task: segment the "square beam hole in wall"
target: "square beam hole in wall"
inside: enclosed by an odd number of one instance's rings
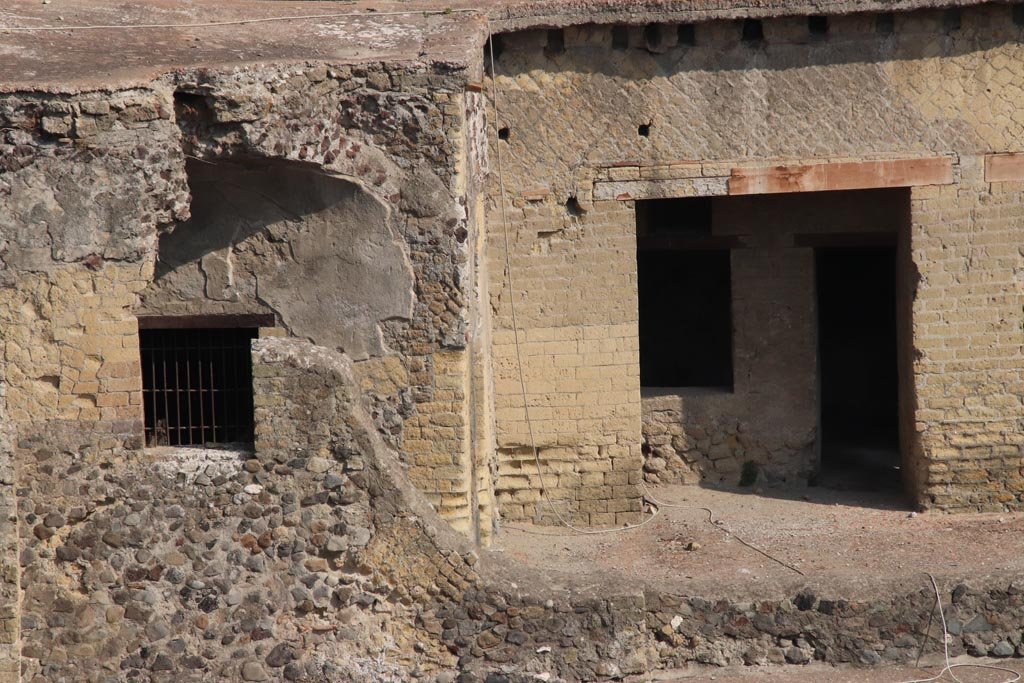
[[[892,35],[895,31],[895,15],[890,12],[877,14],[875,21],[875,28],[876,32],[882,35]]]
[[[696,32],[694,24],[680,24],[677,28],[677,44],[680,46],[696,46]]]
[[[741,40],[745,43],[757,45],[763,42],[764,38],[763,24],[760,20],[747,18],[742,21],[741,30]]]
[[[629,27],[621,25],[612,26],[612,48],[615,50],[625,50],[629,48],[630,41],[629,36]]]
[[[807,17],[808,28],[810,35],[813,37],[821,38],[827,35],[829,31],[829,17],[822,15],[813,15]]]
[[[640,368],[641,386],[651,388],[677,388],[700,387],[728,391],[733,389],[731,278],[731,251],[711,234],[711,198],[640,201],[636,202]]]
[[[142,368],[146,446],[190,446],[201,447],[226,444],[247,445],[253,442],[253,405],[251,341],[258,336],[258,327],[217,327],[197,326],[153,327],[140,319],[140,348]]]

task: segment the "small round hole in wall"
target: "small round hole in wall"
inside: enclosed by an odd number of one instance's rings
[[[642,137],[649,137],[650,135],[651,123],[647,123],[645,124],[640,124],[638,127],[638,134]]]
[[[577,217],[583,216],[586,212],[580,204],[576,196],[569,196],[565,204],[567,212],[570,216]]]
[[[503,127],[498,130],[498,138],[504,141],[508,141],[510,137],[510,131],[509,127]]]

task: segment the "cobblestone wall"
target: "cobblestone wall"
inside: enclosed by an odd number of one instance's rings
[[[255,453],[157,449],[111,453],[87,448],[69,452],[40,447],[23,466],[25,481],[19,492],[23,602],[22,611],[24,681],[119,681],[147,677],[186,680],[407,680],[410,674],[450,664],[450,656],[412,629],[412,597],[434,585],[448,561],[438,552],[433,567],[423,566],[425,550],[401,547],[410,513],[404,499],[419,501],[417,511],[444,525],[406,483],[401,491],[383,482],[401,467],[395,458],[380,463],[371,455],[384,447],[360,405],[358,383],[347,359],[343,364],[326,349],[271,339],[256,343],[255,366],[257,440]],[[463,542],[447,530],[453,548]]]
[[[789,597],[763,596],[745,602],[670,593],[613,578],[599,587],[575,585],[571,576],[535,573],[496,553],[477,549],[445,523],[407,479],[397,455],[387,448],[361,404],[358,375],[344,355],[294,339],[264,339],[253,343],[257,436],[255,453],[156,449],[108,453],[92,449],[58,452],[40,446],[24,464],[25,483],[18,492],[23,598],[21,618],[23,681],[228,680],[494,682],[524,683],[546,673],[549,681],[602,681],[693,662],[717,665],[820,661],[873,664],[914,660],[934,600],[928,588],[895,590],[890,598],[858,600],[828,595],[794,582]],[[1024,653],[1020,635],[1024,622],[1019,591],[995,578],[966,585],[947,579],[952,654],[1007,656]]]
[[[18,559],[19,548],[17,529],[16,488],[13,448],[10,443],[12,429],[8,426],[0,426],[0,682],[17,681],[20,670],[20,645],[19,641],[20,601],[20,569]],[[3,393],[0,389],[0,421],[6,425]]]

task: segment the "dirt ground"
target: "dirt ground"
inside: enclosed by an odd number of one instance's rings
[[[930,587],[924,572],[932,572],[941,584],[995,578],[1024,571],[1024,555],[1020,540],[1024,531],[1024,514],[970,514],[914,513],[894,495],[811,488],[797,489],[718,490],[689,486],[650,487],[653,497],[664,503],[710,508],[723,525],[743,539],[803,572],[802,576],[747,547],[708,522],[706,511],[663,507],[656,518],[639,528],[619,533],[581,535],[558,527],[504,526],[493,548],[534,567],[569,573],[585,585],[598,586],[612,576],[629,581],[707,598],[766,599],[791,596],[804,585],[817,589],[819,594],[852,599],[865,599],[892,591]]]
[[[765,681],[769,683],[904,683],[934,677],[942,668],[942,664],[917,669],[909,667],[880,667],[868,669],[848,667],[834,667],[823,665],[789,666],[748,668],[663,672],[647,677],[629,679],[627,683],[748,683]],[[952,673],[963,683],[1008,683],[1014,678],[1013,674],[971,667],[954,669]],[[967,658],[959,658],[953,661],[974,664],[984,664],[1006,668],[1024,676],[1024,663],[1019,661]],[[940,680],[944,683],[954,683],[948,671]]]

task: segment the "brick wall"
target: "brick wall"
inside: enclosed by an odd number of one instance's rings
[[[652,50],[641,27],[629,28],[630,46],[614,50],[609,26],[568,27],[564,32],[564,49],[546,49],[548,33],[534,30],[502,37],[497,69],[499,125],[508,129],[507,140],[491,140],[502,151],[505,197],[492,175],[488,212],[495,357],[499,479],[497,485],[502,512],[511,518],[536,517],[539,480],[530,453],[512,346],[509,299],[515,296],[528,398],[549,488],[571,502],[584,487],[581,467],[612,467],[611,445],[632,457],[642,437],[637,366],[634,219],[631,200],[644,196],[726,195],[737,185],[731,170],[800,162],[944,156],[967,166],[954,168],[952,182],[971,172],[969,154],[1019,150],[1023,130],[1017,103],[1024,86],[1024,28],[1012,20],[1010,7],[991,5],[963,10],[959,28],[949,28],[937,9],[897,14],[893,32],[881,30],[874,14],[830,17],[828,36],[810,38],[805,17],[764,20],[765,41],[752,45],[741,40],[739,22],[712,22],[696,25],[696,45],[678,45],[673,26],[662,27],[664,42]],[[989,259],[977,283],[955,288],[925,276],[937,264],[917,245],[926,201],[914,201],[914,244],[903,270],[922,273],[910,322],[915,336],[928,333],[962,346],[966,366],[942,365],[974,387],[992,385],[997,398],[962,397],[961,411],[980,412],[965,401],[986,401],[991,428],[943,417],[927,406],[933,391],[948,399],[959,390],[934,388],[934,360],[915,363],[913,380],[904,380],[905,440],[905,466],[917,501],[951,508],[1021,504],[1020,496],[1006,497],[1007,484],[969,481],[1006,475],[965,465],[948,498],[925,496],[920,463],[942,457],[935,435],[961,442],[952,447],[960,458],[976,447],[1012,471],[1019,449],[1009,428],[1019,420],[1019,354],[1020,286],[1011,257]],[[950,214],[962,225],[955,240],[976,240],[995,227],[984,188],[956,185],[919,191],[948,197]],[[985,303],[973,291],[983,284],[998,301],[982,314],[988,331],[980,347],[970,342],[966,326],[921,327],[917,318],[944,304],[961,316]],[[805,473],[812,441],[806,392],[788,404],[787,419],[802,411],[804,428],[783,461],[804,463],[790,471]],[[651,406],[649,426],[660,412],[663,442],[700,440],[681,425],[683,407]],[[774,292],[796,296],[809,284],[806,257],[793,253],[794,267]],[[510,255],[515,287],[507,292],[500,201],[509,208]],[[747,455],[731,424],[715,425],[715,437]],[[1019,219],[1003,208],[1002,232],[1019,230]],[[991,194],[1015,202],[1014,189]],[[915,420],[913,391],[923,392]],[[945,303],[929,303],[932,286]],[[750,279],[775,287],[763,273]],[[728,461],[724,472],[731,477],[737,465]],[[951,182],[936,175],[919,182]],[[990,347],[1002,362],[986,356]]]
[[[1023,181],[986,183],[982,177],[981,158],[964,158],[964,178],[959,187],[921,189],[913,191],[913,258],[920,275],[913,311],[917,406],[915,426],[927,464],[922,476],[922,502],[946,509],[998,510],[1021,507],[1024,491],[1024,330],[1022,323],[1024,301],[1024,185]]]
[[[496,493],[502,516],[507,519],[552,518],[543,494],[566,516],[579,523],[610,524],[637,520],[639,511],[638,485],[640,453],[637,437],[640,425],[635,267],[626,259],[609,258],[609,254],[632,254],[635,250],[635,237],[629,223],[630,208],[616,202],[597,202],[585,221],[566,214],[563,207],[519,200],[509,209],[513,222],[512,244],[513,290],[507,287],[503,237],[498,224],[492,222],[489,243],[495,379],[498,462]],[[516,297],[516,314],[521,327],[518,350],[523,362],[527,405],[540,460],[539,472],[523,405],[509,297]]]

